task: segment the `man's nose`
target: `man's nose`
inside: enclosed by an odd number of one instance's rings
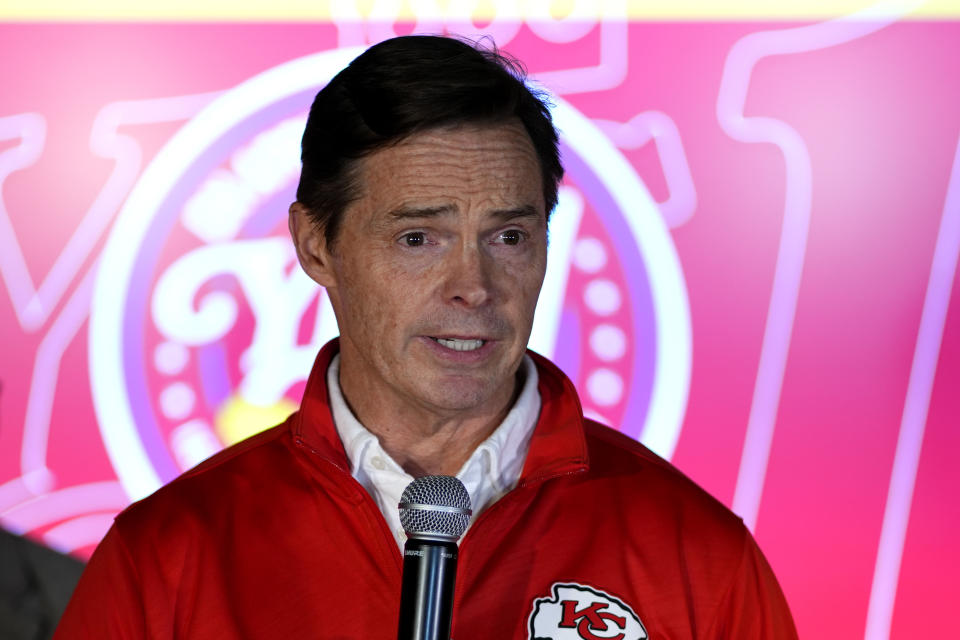
[[[492,276],[492,259],[475,243],[463,243],[450,254],[444,265],[444,290],[445,300],[468,307],[481,306],[491,298],[494,284]]]

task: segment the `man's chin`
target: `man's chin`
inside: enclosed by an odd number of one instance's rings
[[[476,414],[495,414],[503,411],[511,401],[513,394],[512,386],[494,384],[490,377],[442,376],[432,380],[425,378],[424,400],[430,405],[443,412],[450,412]]]

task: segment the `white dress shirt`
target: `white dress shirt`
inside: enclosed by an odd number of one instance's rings
[[[498,428],[477,447],[456,475],[463,483],[471,498],[474,519],[485,509],[514,487],[519,479],[532,435],[541,408],[536,367],[529,355],[525,355],[522,364],[524,375],[524,385],[514,405]],[[414,478],[403,470],[382,448],[378,439],[359,422],[346,403],[339,386],[339,367],[340,357],[338,353],[332,360],[327,372],[327,385],[333,420],[351,466],[351,474],[370,494],[383,514],[401,550],[407,540],[399,519],[398,505],[402,492]]]

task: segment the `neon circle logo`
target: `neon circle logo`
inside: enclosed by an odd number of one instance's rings
[[[321,86],[361,51],[343,48],[294,60],[254,77],[213,101],[170,140],[143,174],[120,213],[103,252],[93,298],[90,328],[90,375],[99,426],[111,461],[129,497],[137,500],[224,447],[278,422],[296,408],[317,349],[338,332],[325,292],[300,271],[286,228],[286,212],[299,176],[299,140],[311,100]],[[685,285],[672,240],[649,194],[627,161],[589,120],[565,102],[555,98],[554,119],[559,130],[566,176],[551,223],[547,275],[537,308],[530,347],[554,360],[578,386],[585,412],[615,426],[669,459],[679,436],[689,387],[691,352],[690,319]]]

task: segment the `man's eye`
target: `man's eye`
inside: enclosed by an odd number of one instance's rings
[[[426,235],[422,232],[412,232],[404,234],[401,238],[401,242],[405,245],[411,247],[418,247],[423,246],[426,242]]]
[[[499,241],[507,245],[515,245],[520,244],[523,240],[524,236],[523,232],[515,229],[512,229],[501,232],[498,237]]]

